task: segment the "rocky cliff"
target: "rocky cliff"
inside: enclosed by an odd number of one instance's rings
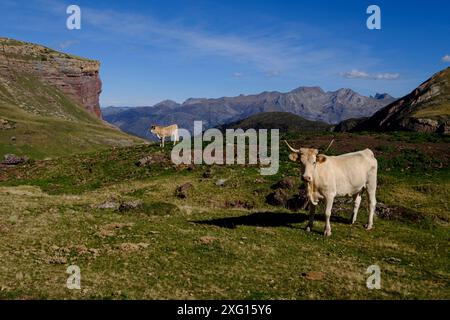
[[[352,131],[388,131],[401,130],[431,133],[440,133],[449,134],[450,130],[450,67],[435,74],[416,88],[409,94],[388,105],[377,112],[371,117],[366,120],[359,123]]]
[[[69,96],[69,97],[83,106],[90,112],[101,118],[102,116],[99,104],[99,97],[102,85],[99,75],[99,70],[100,64],[98,61],[85,59],[52,50],[43,46],[5,38],[0,38],[0,74],[5,77],[11,76],[11,73],[29,74],[48,84],[57,88]]]

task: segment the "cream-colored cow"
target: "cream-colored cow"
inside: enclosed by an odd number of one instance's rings
[[[152,125],[150,129],[151,133],[155,134],[160,140],[160,147],[164,147],[164,142],[166,137],[170,137],[173,141],[174,146],[179,140],[178,128],[177,124],[172,124],[174,125],[166,126],[167,127]]]
[[[352,218],[352,224],[356,221],[357,215],[361,200],[362,189],[366,189],[369,200],[369,218],[365,228],[370,229],[373,227],[373,220],[376,204],[377,172],[377,161],[373,153],[370,149],[344,154],[337,156],[328,156],[318,153],[318,149],[308,148],[293,149],[285,140],[285,142],[292,152],[288,157],[294,162],[300,161],[304,167],[304,171],[302,178],[307,185],[307,191],[310,204],[310,213],[307,231],[311,230],[313,226],[315,207],[318,203],[320,199],[324,199],[326,206],[325,214],[326,220],[324,235],[328,236],[331,235],[330,217],[335,196],[352,196],[354,200],[354,206]]]

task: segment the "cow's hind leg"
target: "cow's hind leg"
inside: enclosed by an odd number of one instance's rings
[[[309,220],[308,224],[306,228],[306,231],[309,232],[312,230],[314,221],[315,207],[310,201],[309,206]]]
[[[330,236],[331,234],[331,229],[330,220],[332,208],[334,200],[334,195],[332,196],[328,196],[327,195],[326,200],[325,221],[325,226],[324,235],[326,236]]]
[[[353,214],[352,215],[351,224],[354,224],[357,218],[358,212],[360,206],[361,200],[361,195],[362,194],[358,193],[353,196],[354,202]]]
[[[365,226],[367,230],[369,230],[373,228],[373,219],[375,211],[376,205],[376,190],[377,184],[376,169],[375,167],[375,171],[370,174],[367,186],[367,193],[369,200],[369,213],[368,222],[366,226]]]

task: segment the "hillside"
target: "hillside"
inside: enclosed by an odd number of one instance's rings
[[[422,132],[450,133],[450,128],[450,67],[435,74],[407,95],[390,104],[377,112],[373,116],[357,125],[352,131],[393,131],[402,130]]]
[[[100,119],[101,113],[98,107],[98,96],[101,90],[101,83],[98,76],[98,62],[84,59],[57,52],[41,46],[9,39],[0,38],[0,156],[2,160],[4,154],[11,153],[38,158],[92,150],[109,146],[120,146],[133,144],[142,140],[123,133],[116,128]],[[76,68],[83,71],[76,73],[72,72],[71,68]],[[93,84],[93,90],[89,89]]]
[[[356,225],[350,225],[352,203],[347,199],[337,199],[333,207],[332,220],[333,236],[324,239],[324,206],[319,206],[313,230],[309,233],[304,230],[308,221],[308,211],[267,204],[266,199],[280,181],[292,181],[283,189],[289,204],[299,193],[301,165],[289,161],[287,147],[281,148],[279,172],[273,176],[261,176],[257,167],[245,165],[174,165],[170,159],[170,146],[163,149],[156,145],[144,145],[103,150],[90,153],[31,163],[0,171],[0,259],[2,263],[0,299],[400,299],[449,299],[450,271],[448,253],[450,199],[449,140],[437,135],[434,142],[415,141],[417,134],[404,132],[402,136],[383,134],[337,134],[319,135],[312,133],[299,135],[289,140],[296,147],[304,145],[325,148],[333,137],[335,142],[329,151],[330,155],[370,148],[376,155],[379,165],[378,205],[374,229],[368,231],[363,227],[367,220],[366,198],[362,202]],[[374,263],[382,269],[382,287],[378,290],[368,290],[366,269]],[[65,286],[67,279],[66,268],[74,264],[81,268],[81,290],[68,290]],[[139,159],[150,156],[151,161],[141,166],[136,165]],[[186,186],[186,196],[180,197],[176,191],[181,186]],[[216,184],[219,179],[226,180],[222,187]]]
[[[218,127],[221,131],[229,128],[236,129],[241,128],[245,130],[250,128],[259,129],[278,129],[282,132],[296,133],[301,132],[314,132],[329,131],[332,126],[324,122],[307,120],[294,114],[286,112],[264,112],[249,117],[245,119]]]
[[[300,87],[287,93],[276,92],[265,92],[254,95],[240,95],[236,97],[224,97],[216,99],[196,98],[191,98],[180,104],[167,100],[151,107],[138,107],[114,112],[108,111],[105,120],[119,127],[124,131],[132,133],[142,137],[150,137],[147,131],[150,124],[168,125],[176,122],[180,127],[193,130],[193,120],[202,120],[206,128],[218,126],[238,121],[259,113],[268,112],[290,112],[312,121],[320,121],[328,123],[337,123],[345,119],[369,116],[395,99],[387,94],[378,94],[372,97],[363,96],[349,89],[325,92],[320,87]]]

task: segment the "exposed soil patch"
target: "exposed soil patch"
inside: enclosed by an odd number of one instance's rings
[[[123,229],[121,228],[131,227],[135,224],[131,223],[121,223],[115,222],[103,226],[98,229],[100,230],[96,233],[101,237],[107,237],[114,236],[118,230]]]
[[[381,218],[391,220],[393,219],[398,220],[402,220],[414,222],[420,222],[425,218],[422,213],[413,210],[402,206],[396,205],[387,205],[382,203],[378,203],[376,210],[377,215]]]

